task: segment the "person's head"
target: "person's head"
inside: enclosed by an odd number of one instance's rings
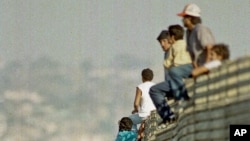
[[[163,51],[167,51],[170,47],[171,46],[169,42],[168,43],[169,33],[167,30],[162,30],[158,37],[157,38],[157,39],[159,42],[163,50]]]
[[[200,17],[201,15],[200,16],[201,11],[199,7],[195,4],[187,4],[184,8],[182,12],[176,15],[183,17],[182,21],[184,26],[189,29],[191,29],[197,24],[202,22]]]
[[[170,25],[168,28],[169,33],[171,41],[170,39],[171,44],[172,43],[175,41],[183,39],[184,34],[184,30],[183,27],[177,24],[175,25]]]
[[[151,81],[153,78],[153,71],[151,69],[147,68],[145,69],[143,69],[141,73],[142,79],[142,81]]]
[[[130,131],[132,127],[133,123],[131,119],[127,117],[123,117],[119,122],[119,131]]]
[[[212,47],[211,51],[210,60],[219,60],[223,61],[229,59],[230,55],[229,49],[227,45],[223,44],[216,44]]]
[[[202,23],[202,21],[200,17],[196,17],[187,15],[185,16],[184,16],[182,20],[184,27],[189,28],[187,29],[192,29],[192,27],[193,27],[197,24]]]

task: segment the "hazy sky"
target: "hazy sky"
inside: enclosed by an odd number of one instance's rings
[[[89,61],[93,67],[100,70],[99,74],[104,73],[103,69],[111,67],[115,71],[117,62],[124,66],[122,62],[133,63],[138,63],[138,67],[152,67],[158,77],[157,81],[164,79],[159,77],[159,72],[163,71],[162,66],[163,53],[156,38],[162,29],[166,29],[171,24],[182,24],[181,18],[175,15],[182,11],[184,6],[188,3],[194,2],[201,8],[203,24],[209,27],[212,31],[218,43],[225,43],[230,46],[231,58],[234,59],[250,53],[249,45],[250,29],[249,31],[250,15],[250,0],[195,0],[191,1],[187,0],[176,0],[172,1],[168,0],[0,0],[0,64],[7,63],[16,60],[20,60],[24,63],[33,61],[41,57],[48,57],[61,63],[66,66],[78,66],[84,62]],[[111,77],[108,81],[117,81],[115,77]],[[134,90],[135,85],[133,84],[131,89]],[[123,83],[129,85],[129,81]]]
[[[28,60],[32,60],[40,56],[46,55],[62,62],[75,64],[87,58],[93,60],[100,65],[112,60],[114,56],[121,53],[126,54],[132,54],[142,58],[146,57],[159,61],[162,57],[161,51],[155,39],[161,30],[172,24],[181,24],[181,18],[175,15],[181,11],[186,3],[194,2],[198,4],[202,11],[202,19],[204,24],[210,27],[215,37],[217,42],[223,42],[229,44],[231,49],[232,59],[249,53],[248,40],[250,36],[249,28],[250,18],[250,0],[231,0],[227,1],[223,0],[217,0],[203,1],[197,0],[193,1],[183,0],[170,1],[162,0],[151,1],[135,0],[55,0],[1,0],[0,3],[0,47],[0,57],[6,61],[15,59]]]

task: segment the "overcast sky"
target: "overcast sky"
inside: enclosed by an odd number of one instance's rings
[[[112,61],[113,57],[120,53],[127,54],[131,54],[142,57],[152,58],[153,62],[162,58],[161,51],[155,39],[161,30],[172,24],[181,24],[181,18],[175,15],[182,10],[186,3],[193,2],[197,3],[200,7],[202,11],[202,19],[204,24],[211,28],[217,42],[223,42],[229,44],[231,49],[232,59],[249,53],[249,40],[250,34],[249,30],[250,16],[250,0],[231,0],[227,1],[223,0],[217,0],[203,1],[197,0],[193,1],[183,0],[170,1],[162,0],[151,1],[135,0],[55,0],[1,0],[0,3],[0,47],[0,57],[5,61],[18,59],[25,60],[32,60],[40,56],[47,56],[68,64],[76,64],[87,58],[93,60],[100,65],[108,61]]]
[[[225,43],[230,46],[231,58],[235,59],[250,53],[249,44],[250,32],[249,28],[250,18],[250,0],[195,0],[191,1],[187,0],[176,0],[172,1],[168,0],[0,0],[0,64],[7,64],[12,61],[18,60],[24,63],[33,61],[41,57],[48,57],[61,63],[66,66],[78,66],[87,60],[93,64],[90,65],[98,69],[111,67],[114,71],[117,65],[111,66],[118,62],[127,61],[130,63],[139,63],[139,67],[151,67],[157,72],[162,72],[162,65],[163,53],[156,38],[162,29],[166,29],[171,24],[182,24],[181,18],[175,15],[182,11],[184,6],[188,3],[194,2],[201,8],[203,24],[209,27],[215,36],[217,43]],[[115,77],[111,77],[109,81],[115,80]],[[134,90],[135,85],[133,85],[132,90]],[[160,78],[156,81],[164,79]],[[103,71],[98,72],[103,74]]]

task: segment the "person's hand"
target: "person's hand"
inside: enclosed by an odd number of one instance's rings
[[[138,112],[138,110],[134,109],[132,112],[132,114],[134,114]]]

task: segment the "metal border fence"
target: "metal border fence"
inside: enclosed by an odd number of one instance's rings
[[[145,122],[144,141],[229,141],[229,126],[232,124],[250,124],[250,55],[236,60],[227,62],[220,67],[211,71],[208,75],[204,75],[194,80],[192,79],[186,80],[186,86],[191,99],[190,101],[185,101],[181,103],[177,103],[172,100],[168,101],[173,111],[179,115],[178,120],[174,123],[158,126],[157,124],[160,120],[160,118],[156,111],[153,111],[150,116]]]

